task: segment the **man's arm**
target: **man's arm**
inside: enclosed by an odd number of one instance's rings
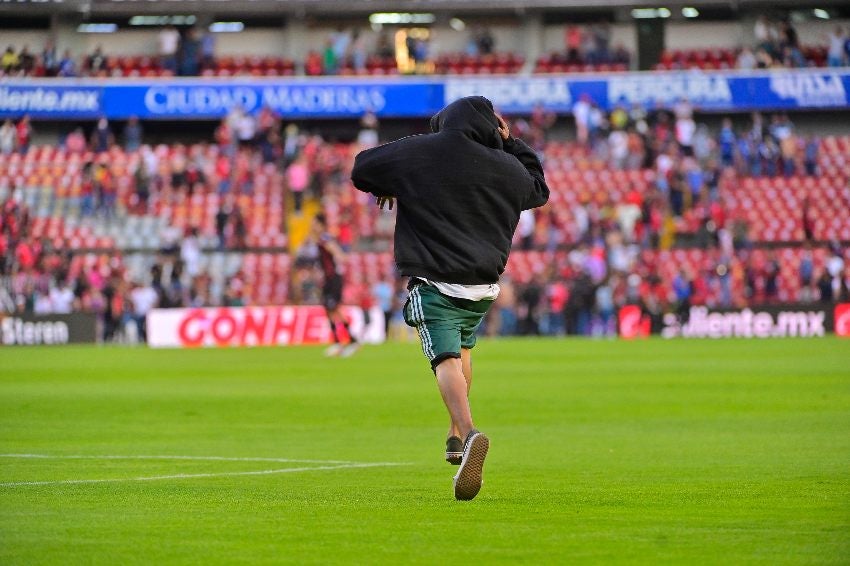
[[[504,151],[516,157],[525,168],[530,177],[530,183],[527,187],[527,193],[524,198],[522,208],[525,210],[542,206],[549,200],[549,189],[546,183],[542,166],[534,151],[521,140],[511,137],[508,124],[498,113],[497,118],[500,125],[498,130],[503,140]]]
[[[398,141],[362,151],[356,156],[351,175],[352,181],[356,189],[376,195],[378,208],[384,209],[388,205],[389,211],[393,209],[394,199],[398,197],[397,184],[393,178],[394,165],[404,158],[399,152]]]
[[[394,175],[397,164],[404,159],[403,152],[397,141],[362,151],[356,156],[354,165],[351,174],[351,179],[355,187],[359,190],[370,193],[378,197],[397,197],[395,186]]]
[[[375,150],[379,149],[377,147],[362,151],[355,157],[355,162],[351,174],[351,179],[354,186],[361,191],[370,193],[377,196],[384,196],[386,193],[377,185],[376,172],[379,166],[379,156],[375,155]]]

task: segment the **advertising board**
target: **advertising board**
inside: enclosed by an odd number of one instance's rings
[[[74,313],[72,314],[35,315],[28,314],[14,315],[0,315],[0,345],[4,346],[25,345],[59,345],[81,343],[95,343],[97,338],[97,317],[91,313]]]
[[[234,307],[183,309],[155,309],[148,314],[147,322],[148,344],[152,347],[221,347],[328,344],[332,341],[330,328],[323,306],[271,306],[267,307]],[[378,307],[368,311],[368,318],[362,309],[345,305],[342,312],[349,322],[352,333],[363,343],[379,343],[385,340],[384,314]]]
[[[449,102],[468,95],[487,95],[499,110],[506,113],[530,113],[537,104],[557,112],[570,112],[576,101],[585,96],[607,111],[619,104],[651,106],[659,102],[669,104],[686,97],[697,109],[711,112],[850,108],[850,73],[845,69],[785,69],[766,71],[686,71],[579,74],[339,78],[265,78],[81,79],[0,79],[0,117],[16,118],[26,114],[38,119],[94,119],[104,116],[111,119],[125,119],[133,115],[143,119],[193,120],[221,118],[237,105],[252,114],[267,106],[285,118],[356,118],[371,110],[380,117],[414,118],[432,115]]]
[[[794,337],[821,337],[833,332],[840,336],[850,336],[850,304],[840,304],[836,305],[812,303],[802,304],[772,305],[739,309],[713,309],[703,306],[690,307],[688,319],[683,319],[675,313],[666,313],[662,318],[660,333],[663,338],[771,338]],[[650,319],[637,305],[628,305],[620,309],[618,319],[618,334],[624,338],[646,337],[650,334]]]

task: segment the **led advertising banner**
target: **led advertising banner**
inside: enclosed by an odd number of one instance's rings
[[[269,306],[261,307],[174,309],[155,309],[148,314],[147,321],[148,344],[152,347],[218,347],[308,345],[327,344],[332,341],[331,331],[323,306]],[[342,306],[342,313],[349,320],[351,332],[363,343],[382,343],[385,339],[384,313],[378,308],[373,308],[367,313],[358,307]]]
[[[814,303],[810,304],[786,304],[737,309],[714,309],[702,306],[691,307],[686,320],[674,313],[666,313],[661,319],[660,327],[653,328],[650,317],[634,304],[620,308],[618,319],[618,334],[624,338],[646,337],[655,332],[666,338],[773,338],[796,337],[824,337],[828,332],[845,337],[850,336],[850,304],[828,305]]]
[[[0,79],[0,117],[19,117],[26,114],[38,119],[92,119],[102,116],[119,119],[135,116],[144,119],[213,119],[225,116],[237,104],[250,113],[267,106],[286,118],[355,118],[370,110],[382,117],[428,117],[456,98],[471,95],[484,95],[491,99],[500,111],[508,113],[529,113],[537,104],[558,112],[569,112],[577,100],[585,97],[607,110],[619,104],[651,106],[687,98],[697,109],[710,112],[836,108],[850,108],[850,72],[845,70],[799,69],[745,73],[696,71],[571,75],[402,77],[348,78],[238,78],[226,79],[190,78],[137,80],[133,79]]]

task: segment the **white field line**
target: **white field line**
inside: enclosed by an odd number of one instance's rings
[[[76,459],[94,459],[115,460],[120,459],[195,460],[218,461],[304,462],[323,463],[324,465],[252,471],[187,474],[180,474],[123,478],[89,479],[44,481],[0,482],[0,487],[39,486],[44,485],[83,484],[136,481],[151,481],[175,479],[204,478],[267,475],[301,472],[359,468],[387,467],[409,465],[404,463],[381,462],[367,463],[328,461],[320,461],[267,458],[238,458],[216,457],[172,456],[85,456],[80,455],[58,456],[31,454],[0,454],[2,458]]]
[[[170,455],[60,455],[38,454],[0,454],[0,458],[37,459],[83,459],[106,460],[180,460],[213,461],[254,462],[297,463],[328,464],[351,464],[357,462],[336,460],[323,460],[255,457],[230,457],[208,456]]]

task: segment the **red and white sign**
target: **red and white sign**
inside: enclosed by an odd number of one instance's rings
[[[636,305],[626,305],[619,310],[618,323],[620,337],[630,339],[649,336],[650,331],[649,326],[649,320],[642,316],[641,308]]]
[[[836,305],[834,313],[834,331],[837,336],[850,337],[850,303],[845,303]]]
[[[332,342],[330,326],[323,306],[278,306],[274,307],[253,307],[178,309],[154,309],[147,316],[148,343],[152,347],[222,347],[323,344]],[[385,341],[384,313],[376,307],[369,310],[369,325],[365,324],[364,310],[356,307],[343,306],[342,310],[349,323],[351,331],[361,342],[378,343]]]

